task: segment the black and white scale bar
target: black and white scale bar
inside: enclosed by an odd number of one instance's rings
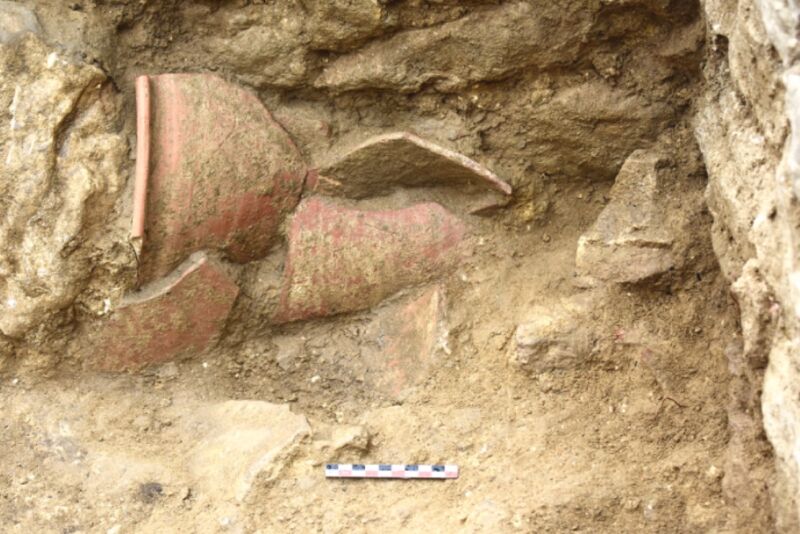
[[[457,465],[405,464],[325,464],[325,477],[330,478],[377,478],[400,479],[454,479],[459,477],[459,469]]]

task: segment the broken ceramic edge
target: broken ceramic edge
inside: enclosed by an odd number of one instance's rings
[[[213,74],[201,73],[177,73],[141,77],[137,82],[137,107],[142,111],[136,118],[141,143],[137,148],[137,185],[135,191],[133,237],[142,241],[140,276],[146,282],[163,277],[195,250],[209,249],[222,251],[230,261],[242,263],[262,258],[267,252],[284,219],[299,202],[308,168],[291,138],[254,94]]]
[[[405,289],[432,282],[454,269],[467,250],[466,227],[460,219],[437,203],[421,203],[400,209],[365,210],[348,207],[325,197],[315,196],[303,200],[290,220],[288,234],[288,250],[284,266],[279,301],[271,320],[272,324],[281,324],[367,310]]]
[[[187,259],[168,275],[146,285],[133,292],[124,295],[116,309],[119,310],[131,306],[144,303],[167,294],[190,275],[209,261],[209,257],[205,251],[199,251],[190,255]]]
[[[487,198],[485,197],[471,204],[467,211],[468,214],[481,216],[485,215],[489,215],[501,208],[508,206],[511,201],[511,197],[507,195],[499,196],[493,193],[492,197]]]
[[[151,112],[150,97],[150,84],[148,75],[138,76],[135,83],[137,122],[137,139],[135,173],[133,209],[131,239],[142,239],[144,234],[147,188],[150,160],[150,116]]]
[[[93,336],[95,353],[102,359],[92,365],[97,370],[115,372],[138,370],[152,364],[158,364],[174,360],[188,352],[202,352],[217,339],[239,293],[238,287],[221,265],[201,251],[193,254],[169,275],[123,297],[120,303],[98,328]]]
[[[346,155],[324,165],[318,171],[318,179],[314,184],[315,188],[320,181],[327,181],[331,187],[341,187],[343,181],[334,176],[328,176],[335,173],[335,168],[353,155],[363,150],[372,148],[381,144],[393,141],[404,141],[456,164],[471,172],[482,183],[487,185],[491,189],[507,196],[512,195],[512,187],[506,182],[501,179],[493,172],[481,164],[464,155],[447,148],[443,147],[409,132],[401,131],[374,136],[347,151]]]
[[[452,354],[449,345],[449,329],[447,325],[447,302],[444,284],[437,282],[420,289],[400,300],[389,303],[376,310],[374,319],[364,327],[366,334],[373,342],[364,347],[362,354],[367,371],[366,375],[367,383],[385,396],[394,400],[403,400],[418,386],[428,378],[432,367],[442,355]]]

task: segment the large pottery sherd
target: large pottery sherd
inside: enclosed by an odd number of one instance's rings
[[[288,135],[254,95],[213,75],[205,74],[165,74],[141,79],[137,84],[140,118],[138,127],[139,143],[148,145],[138,150],[134,221],[144,228],[140,277],[147,282],[169,273],[191,253],[203,249],[221,250],[231,261],[244,262],[264,257],[283,219],[298,203],[306,172],[301,156]],[[141,230],[135,226],[132,234],[138,238]]]
[[[472,185],[506,196],[512,193],[511,187],[485,166],[459,153],[407,132],[394,132],[373,137],[354,147],[343,151],[319,169],[319,181],[310,185],[316,190],[326,194],[356,198],[385,195],[396,186],[414,187],[425,186],[451,185],[463,188]]]
[[[302,202],[291,221],[289,232],[289,249],[285,267],[281,300],[275,321],[280,323],[366,309],[403,288],[437,278],[454,268],[462,257],[466,229],[462,221],[437,204],[426,203],[395,210],[360,210],[342,206],[316,197]]]
[[[195,253],[170,275],[136,293],[126,296],[119,306],[99,328],[94,337],[94,367],[111,371],[135,370],[146,366],[172,360],[185,355],[201,352],[217,339],[238,294],[238,287],[218,264],[203,253]]]

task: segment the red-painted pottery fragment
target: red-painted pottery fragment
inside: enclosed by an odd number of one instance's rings
[[[149,83],[136,83],[140,93],[149,88],[150,121],[140,120],[139,140],[150,143],[149,151],[140,150],[140,154],[149,156],[147,179],[137,176],[136,198],[143,197],[142,186],[146,192],[146,202],[134,209],[134,221],[145,220],[140,271],[140,280],[151,281],[167,274],[193,252],[203,249],[220,249],[231,261],[244,262],[264,257],[283,219],[298,203],[306,170],[299,152],[287,134],[253,94],[216,76],[208,74],[163,74],[147,78]],[[140,98],[140,108],[146,99]]]
[[[452,185],[462,189],[471,184],[506,196],[512,193],[511,186],[486,167],[464,155],[407,132],[393,132],[372,137],[359,145],[345,150],[334,151],[333,159],[319,169],[319,179],[310,184],[311,188],[324,194],[357,198],[385,195],[395,186],[413,187],[445,185]]]
[[[138,292],[125,297],[119,306],[99,328],[94,338],[97,361],[93,363],[96,368],[112,371],[132,370],[175,359],[181,356],[202,351],[217,338],[238,294],[238,287],[215,261],[200,252],[192,255],[171,274]]]
[[[456,266],[462,257],[465,229],[462,221],[436,203],[424,203],[401,209],[368,211],[345,207],[313,196],[302,202],[291,220],[289,232],[289,249],[285,266],[281,301],[274,321],[283,322],[326,316],[369,308],[400,289],[439,277]]]

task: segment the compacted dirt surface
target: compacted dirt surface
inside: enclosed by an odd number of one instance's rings
[[[70,291],[48,301],[54,289],[31,290],[22,280],[23,252],[10,252],[1,272],[4,292],[18,285],[33,307],[25,326],[0,337],[0,407],[0,531],[9,532],[107,533],[158,532],[753,532],[769,530],[771,511],[766,492],[771,456],[749,388],[730,374],[742,357],[739,311],[712,249],[706,171],[691,130],[693,99],[704,85],[705,21],[695,2],[579,1],[565,2],[202,2],[104,1],[54,2],[19,2],[37,17],[39,27],[11,45],[46,64],[36,38],[64,57],[93,69],[112,98],[105,127],[129,152],[107,173],[118,176],[119,188],[96,189],[81,202],[108,207],[74,216],[93,229],[79,234],[73,252],[52,255]],[[458,262],[362,305],[340,304],[344,312],[274,321],[274,304],[293,244],[290,215],[264,257],[239,265],[218,249],[208,253],[240,290],[209,346],[172,358],[149,352],[150,365],[112,367],[114,359],[91,341],[115,318],[117,300],[138,290],[139,247],[128,240],[136,141],[135,76],[170,72],[213,73],[257,96],[291,137],[309,170],[299,209],[316,196],[337,196],[311,182],[316,172],[370,136],[406,130],[471,158],[495,172],[514,192],[484,209],[472,211],[460,184],[394,183],[375,162],[368,192],[335,201],[354,210],[397,210],[433,200],[453,212],[466,232]],[[326,463],[457,464],[461,475],[453,480],[326,480]],[[8,206],[7,244],[50,241],[47,231],[21,224],[25,197],[21,192]],[[53,136],[62,140],[74,115],[66,114]],[[20,69],[21,54],[4,58],[10,72]],[[78,116],[93,94],[79,91]],[[14,82],[4,78],[4,98],[15,95]],[[324,293],[328,278],[309,291]],[[86,157],[97,162],[103,144]]]
[[[281,348],[265,342],[254,347],[223,348],[201,358],[161,366],[130,376],[66,375],[50,379],[10,378],[2,387],[4,411],[2,516],[9,531],[115,532],[320,531],[723,531],[737,512],[723,499],[721,485],[728,433],[724,400],[728,387],[724,353],[736,331],[730,298],[713,267],[672,286],[580,291],[573,286],[574,247],[580,233],[602,207],[603,190],[571,189],[554,205],[547,221],[535,227],[514,224],[513,215],[476,222],[482,245],[446,284],[450,351],[400,400],[386,401],[365,385],[357,359],[365,316],[328,321],[286,333],[300,347],[280,366]],[[313,432],[280,463],[274,480],[261,475],[243,503],[230,504],[210,489],[198,490],[185,470],[188,448],[198,437],[185,423],[200,403],[250,398],[288,404],[294,413],[307,416]],[[530,310],[554,307],[569,299],[586,302],[584,316],[595,337],[591,353],[584,361],[558,364],[550,371],[531,376],[508,362],[516,325],[529,318]],[[446,481],[389,481],[325,480],[322,464],[332,461],[356,463],[405,462],[459,464],[460,478]],[[229,469],[237,469],[239,458],[218,458]]]

